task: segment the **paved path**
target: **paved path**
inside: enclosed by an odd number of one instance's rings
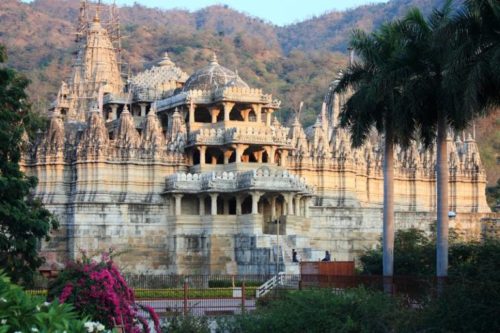
[[[197,316],[208,315],[237,314],[241,313],[242,307],[242,301],[238,298],[216,298],[212,299],[187,299],[187,307],[190,313]],[[184,309],[184,299],[157,299],[155,300],[139,300],[138,303],[142,305],[149,305],[161,316],[178,313],[182,313]],[[255,299],[245,300],[245,310],[250,311],[255,309]]]

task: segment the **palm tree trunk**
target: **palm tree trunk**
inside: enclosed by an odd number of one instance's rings
[[[393,132],[391,127],[387,125],[385,136],[384,159],[384,197],[383,220],[383,269],[384,291],[388,293],[392,293],[393,270],[394,264],[394,165]]]
[[[437,150],[437,240],[437,253],[436,272],[438,280],[438,285],[447,277],[448,263],[448,193],[449,173],[447,153],[447,128],[445,115],[441,112],[438,116]]]

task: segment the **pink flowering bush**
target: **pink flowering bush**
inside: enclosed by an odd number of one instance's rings
[[[161,332],[158,317],[152,308],[147,306],[142,307],[136,304],[133,291],[129,288],[109,254],[103,254],[100,262],[90,260],[84,255],[81,261],[68,263],[65,269],[51,285],[49,291],[49,298],[58,299],[60,303],[70,303],[83,315],[88,316],[104,324],[108,327],[123,326],[126,333],[132,333],[151,332],[147,319],[140,314],[141,308],[149,314],[154,324],[154,331]]]

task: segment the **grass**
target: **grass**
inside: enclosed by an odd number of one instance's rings
[[[184,298],[184,290],[181,288],[166,288],[164,289],[134,289],[136,299],[180,299]],[[208,289],[188,289],[188,298],[233,298],[233,288],[210,288]],[[40,289],[42,290],[27,290],[27,293],[33,296],[47,296],[47,290]],[[245,290],[245,298],[254,298],[255,296],[256,287],[247,287]]]

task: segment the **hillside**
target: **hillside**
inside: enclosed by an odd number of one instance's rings
[[[237,69],[241,77],[252,86],[264,89],[282,100],[282,108],[278,115],[284,122],[303,100],[302,122],[306,125],[311,124],[320,110],[324,95],[339,69],[346,65],[346,49],[350,33],[355,28],[371,30],[382,22],[403,15],[408,8],[416,6],[428,11],[444,0],[392,0],[387,3],[364,6],[342,12],[331,11],[304,21],[283,27],[278,27],[259,18],[249,16],[223,5],[211,6],[195,12],[149,8],[137,4],[120,8],[121,25],[123,34],[123,59],[128,64],[123,67],[124,74],[130,68],[132,72],[138,72],[154,64],[164,51],[168,51],[172,59],[184,70],[189,73],[206,64],[212,50],[216,51],[221,64],[231,69]],[[35,109],[44,110],[57,91],[60,81],[69,75],[75,46],[73,41],[80,0],[36,0],[31,3],[24,3],[17,0],[1,0],[0,5],[0,43],[7,45],[10,65],[25,73],[31,80],[30,93]],[[478,125],[478,130],[483,158],[486,162],[491,183],[500,175],[495,156],[500,154],[498,140],[495,136],[498,131],[497,116],[493,116]]]

